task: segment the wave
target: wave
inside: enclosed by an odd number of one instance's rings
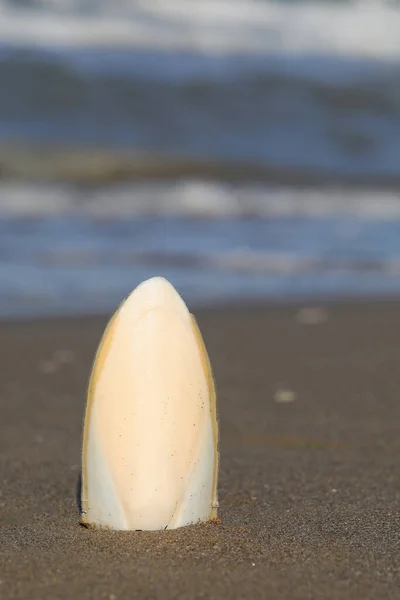
[[[179,181],[144,182],[133,184],[117,184],[99,188],[73,187],[67,185],[30,183],[6,181],[0,184],[0,218],[83,218],[105,220],[150,217],[241,219],[257,218],[268,219],[320,219],[340,217],[369,219],[376,221],[400,221],[400,197],[398,192],[381,189],[363,189],[308,187],[300,188],[251,184],[234,184],[209,180],[183,179]]]
[[[142,280],[157,275],[167,277],[180,291],[191,306],[198,308],[216,305],[298,301],[317,302],[322,299],[361,297],[383,297],[400,293],[399,219],[395,222],[333,219],[313,223],[307,218],[284,223],[279,219],[245,221],[202,222],[177,219],[142,219],[135,223],[124,218],[118,221],[76,218],[71,220],[58,218],[42,219],[36,212],[36,219],[29,222],[26,218],[0,219],[1,246],[0,251],[0,318],[109,312]]]
[[[299,300],[315,301],[319,298],[400,294],[400,196],[395,191],[376,189],[271,186],[206,180],[183,179],[179,181],[142,182],[97,187],[66,184],[0,181],[0,317],[110,311],[138,282],[155,275],[167,276],[193,306],[210,306],[215,304]]]
[[[34,258],[35,267],[56,268],[95,268],[100,266],[104,269],[127,267],[133,268],[178,269],[182,272],[187,271],[219,272],[226,275],[235,274],[246,276],[277,276],[281,277],[331,275],[337,274],[384,275],[398,278],[400,274],[400,258],[380,258],[322,257],[303,257],[290,252],[254,251],[247,248],[241,248],[225,252],[208,253],[194,252],[172,252],[166,249],[161,252],[153,251],[122,251],[114,250],[111,256],[107,251],[99,252],[77,250],[43,252]],[[29,263],[28,256],[25,263]]]
[[[399,178],[398,157],[400,153],[400,12],[396,4],[370,0],[355,2],[272,2],[257,0],[218,0],[199,2],[184,0],[120,0],[112,3],[100,0],[0,0],[0,140],[36,144],[31,154],[0,148],[0,178],[10,177],[97,183],[149,177],[204,177],[244,178],[252,176],[268,181],[321,182],[337,177],[376,180],[385,187],[385,178],[394,182]],[[39,146],[43,144],[135,149],[150,156],[85,155],[81,152],[43,152]],[[173,165],[162,160],[166,156],[177,157]],[[248,164],[267,166],[247,168]]]
[[[116,0],[112,3],[106,1],[44,0],[33,2],[0,1],[0,38],[4,44],[43,47],[122,47],[159,48],[165,50],[189,50],[201,53],[227,54],[283,52],[289,54],[314,53],[397,60],[400,56],[400,13],[396,4],[370,0],[350,2],[262,2],[258,0],[219,0],[196,2],[185,0],[170,0],[166,3],[155,0]]]

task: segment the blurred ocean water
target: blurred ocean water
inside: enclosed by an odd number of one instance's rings
[[[341,1],[195,0],[0,0],[0,316],[11,316],[108,310],[143,278],[157,273],[169,277],[189,302],[198,305],[232,302],[400,293],[400,3],[380,0]],[[173,165],[173,176],[153,167],[167,161]]]

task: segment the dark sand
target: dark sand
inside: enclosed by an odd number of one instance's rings
[[[242,311],[212,311],[197,315],[211,356],[218,386],[221,431],[220,514],[223,523],[195,526],[173,531],[120,533],[88,530],[79,526],[74,492],[79,469],[81,424],[87,380],[94,352],[105,323],[104,319],[65,320],[1,325],[0,330],[1,465],[0,478],[0,597],[4,599],[175,599],[194,598],[301,599],[400,599],[400,307],[394,303],[327,307],[327,321],[314,325],[301,323],[295,308]],[[58,361],[50,361],[55,352],[63,350]],[[278,389],[293,391],[276,395]]]

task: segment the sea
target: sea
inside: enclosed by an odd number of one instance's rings
[[[0,319],[110,312],[141,280],[158,274],[168,278],[193,308],[298,301],[316,304],[325,300],[398,296],[400,292],[400,1],[369,0],[0,0]]]

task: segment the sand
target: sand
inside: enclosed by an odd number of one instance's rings
[[[90,318],[0,325],[0,599],[171,599],[198,598],[335,599],[400,598],[400,475],[400,309],[396,302],[385,303],[326,306],[320,311],[300,311],[295,307],[200,312],[197,316],[209,350],[218,386],[221,436],[220,505],[221,524],[206,524],[173,531],[120,533],[88,530],[78,525],[75,491],[79,469],[81,425],[87,380],[94,353],[106,319]]]

